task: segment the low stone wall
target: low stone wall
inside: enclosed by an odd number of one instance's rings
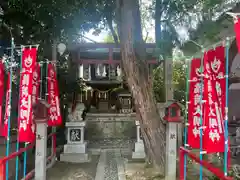
[[[104,138],[108,139],[112,138],[113,139],[119,139],[119,138],[123,139],[136,138],[136,124],[135,126],[136,115],[135,113],[129,114],[99,113],[88,113],[86,116],[86,120],[85,139],[88,140],[104,139]]]

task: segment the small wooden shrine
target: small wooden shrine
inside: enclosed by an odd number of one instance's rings
[[[124,80],[124,76],[121,67],[121,60],[120,47],[115,44],[101,44],[85,43],[81,44],[75,45],[70,48],[71,57],[74,64],[78,66],[77,70],[77,74],[78,78],[82,79],[86,87],[83,93],[78,95],[77,100],[79,102],[83,102],[87,107],[90,112],[91,106],[95,108],[95,110],[102,112],[123,112],[127,113],[133,111],[128,109],[125,107],[133,108],[131,94],[128,92],[127,94],[127,87]],[[155,54],[155,44],[146,44],[147,60],[148,68],[152,69],[156,66],[158,62]]]

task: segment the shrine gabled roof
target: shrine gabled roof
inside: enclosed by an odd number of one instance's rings
[[[175,100],[170,100],[170,101],[163,103],[157,103],[159,107],[160,108],[164,108],[168,107],[173,104],[177,104],[180,108],[184,108],[185,106],[184,105],[180,103]]]
[[[111,43],[84,43],[80,44],[73,44],[68,46],[68,49],[71,53],[76,55],[76,59],[86,61],[90,59],[93,60],[103,60],[110,59],[110,57],[114,60],[120,60],[121,58],[120,49],[120,45],[115,44]],[[159,56],[159,50],[160,49],[156,48],[156,44],[152,43],[147,43],[145,44],[146,50],[146,59],[149,60],[156,60]],[[111,56],[112,54],[112,58]]]
[[[72,44],[68,46],[68,49],[71,51],[89,52],[101,52],[105,53],[110,51],[109,50],[111,47],[113,50],[113,52],[120,52],[120,45],[114,44],[116,43],[80,43],[82,44],[78,43],[80,44]],[[154,43],[146,43],[146,49],[148,53],[153,53],[156,49],[156,44]]]

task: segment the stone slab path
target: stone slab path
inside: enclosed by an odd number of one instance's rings
[[[103,150],[100,155],[99,161],[97,166],[97,170],[95,180],[126,180],[125,175],[124,167],[124,163],[120,150],[111,150],[107,149],[109,150]]]

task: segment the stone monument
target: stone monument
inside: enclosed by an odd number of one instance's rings
[[[77,163],[86,162],[90,161],[89,160],[88,154],[86,148],[88,143],[84,141],[84,132],[86,124],[86,122],[82,120],[82,115],[84,108],[84,104],[79,102],[76,106],[75,110],[69,114],[68,118],[68,122],[66,122],[67,134],[67,144],[64,145],[64,152],[60,155],[60,159],[61,161]]]
[[[134,151],[132,154],[132,158],[135,159],[144,159],[146,155],[145,152],[144,143],[141,137],[140,125],[139,121],[135,121],[136,127],[137,137],[137,141],[135,142]]]

